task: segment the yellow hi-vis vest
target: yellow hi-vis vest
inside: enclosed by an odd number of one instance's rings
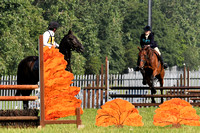
[[[48,42],[48,43],[53,45],[55,41],[55,37],[53,36],[51,36],[51,33],[48,31],[50,35],[50,36]]]
[[[48,42],[48,43],[53,45],[55,41],[55,37],[50,36]]]

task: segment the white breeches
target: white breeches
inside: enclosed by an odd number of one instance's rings
[[[153,49],[157,51],[160,56],[161,54],[159,50],[158,47],[156,47]]]

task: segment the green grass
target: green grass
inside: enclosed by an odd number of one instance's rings
[[[86,126],[82,129],[77,129],[75,124],[69,124],[51,125],[47,125],[43,128],[42,129],[34,128],[21,129],[17,128],[18,129],[12,128],[0,128],[0,133],[120,133],[169,133],[200,133],[200,127],[188,126],[182,125],[182,128],[175,129],[170,126],[162,127],[158,127],[153,125],[153,118],[154,112],[156,108],[154,107],[150,107],[152,108],[139,108],[139,114],[143,116],[142,120],[144,124],[144,126],[143,127],[139,127],[125,126],[122,128],[116,128],[115,126],[105,127],[97,127],[95,124],[95,118],[97,114],[97,109],[86,109],[85,108],[84,113],[81,117],[82,121],[82,124]],[[197,114],[200,115],[200,108],[195,107],[196,111],[197,109]],[[61,119],[75,119],[74,115],[73,117],[69,117],[63,118]]]

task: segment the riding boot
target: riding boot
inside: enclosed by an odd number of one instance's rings
[[[145,85],[147,84],[146,81],[147,80],[143,78],[143,80],[142,84]]]
[[[164,69],[168,68],[167,64],[164,63],[162,55],[161,55],[159,56],[158,56],[162,66],[164,67]]]
[[[139,55],[137,61],[137,65],[134,70],[135,71],[139,71],[139,67],[140,61]]]

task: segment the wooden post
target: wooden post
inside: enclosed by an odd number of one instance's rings
[[[181,86],[179,84],[179,80],[177,80],[177,87]]]
[[[92,89],[92,108],[94,108],[94,100],[95,94],[94,93],[94,89]],[[94,84],[94,82],[93,80],[92,87],[96,86]]]
[[[189,73],[189,68],[187,68],[187,86],[189,87],[190,86],[189,81],[190,79],[189,76],[190,78]],[[190,98],[187,98],[187,102],[189,102]],[[188,88],[187,90],[189,90]]]
[[[84,110],[86,107],[86,90],[87,89],[83,88],[83,106]]]
[[[96,89],[96,108],[100,107],[99,106],[99,89]],[[99,87],[99,75],[97,75],[96,82],[96,86]]]
[[[106,86],[105,95],[105,102],[107,102],[107,97],[108,99],[107,95],[108,91],[107,80],[108,76],[107,78],[108,74],[107,66],[108,67],[107,61],[108,63],[108,58],[106,56],[105,65],[105,88]]]
[[[182,74],[180,74],[180,84],[181,88],[183,85],[182,81],[183,77],[182,79]]]
[[[81,119],[80,115],[81,116],[80,112],[80,108],[78,108],[80,107],[76,108],[76,119],[77,129],[78,127],[78,126],[82,124]]]
[[[104,87],[103,86],[103,80],[104,82],[103,77],[103,63],[101,66],[101,87]],[[103,89],[101,88],[101,107],[103,104]]]
[[[184,64],[184,86],[186,86],[186,66]]]
[[[190,86],[189,81],[190,81],[189,68],[187,68],[187,86],[189,87]]]
[[[87,89],[88,98],[87,99],[87,107],[89,110],[90,106],[90,90],[92,89]]]
[[[40,81],[40,126],[44,127],[45,125],[45,121],[44,123],[45,118],[45,114],[44,109],[45,111],[44,104],[44,92],[45,94],[44,89],[44,68],[43,53],[43,35],[40,35],[39,38],[39,58],[40,78],[39,77]]]
[[[184,64],[184,88],[186,85],[186,66]],[[185,89],[181,89],[181,93],[183,91],[185,95]],[[187,100],[185,98],[182,99]]]

